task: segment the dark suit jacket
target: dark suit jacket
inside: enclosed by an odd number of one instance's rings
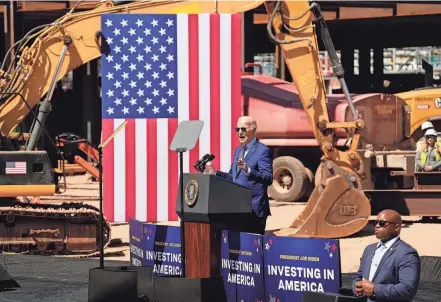
[[[252,190],[252,207],[257,216],[264,217],[271,215],[270,210],[267,189],[273,182],[273,173],[272,154],[269,148],[255,139],[248,144],[248,152],[244,159],[251,171],[248,177],[243,170],[239,168],[239,173],[236,173],[236,162],[239,158],[241,147],[236,148],[231,168],[228,173],[217,171],[216,176],[229,180]]]
[[[367,301],[371,301],[384,302],[388,301],[403,302],[409,302],[415,297],[418,288],[420,275],[420,259],[417,251],[399,238],[386,252],[380,262],[372,281],[375,285],[374,292],[374,297],[368,297]],[[362,257],[359,269],[353,280],[352,289],[355,295],[355,282],[364,279],[369,280],[369,274],[372,259],[377,248],[377,242],[366,247]]]

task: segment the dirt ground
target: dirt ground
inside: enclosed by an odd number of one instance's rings
[[[403,217],[404,223],[401,235],[402,239],[415,247],[421,256],[441,256],[441,241],[437,239],[441,233],[441,223],[427,223],[417,222],[419,217]],[[85,202],[98,207],[99,201],[98,182],[90,182],[88,175],[67,176],[67,191],[52,197],[46,197],[41,199],[41,203],[52,202]],[[349,238],[340,239],[341,259],[342,274],[357,271],[360,258],[364,249],[367,245],[377,241],[373,232],[373,228],[369,224],[363,231],[356,235]],[[305,204],[301,203],[279,203],[272,200],[271,205],[272,216],[269,217],[267,223],[267,233],[288,227],[290,224],[304,208]],[[129,228],[128,224],[114,224],[112,227],[112,239],[119,239],[124,243],[128,243],[129,237]],[[122,260],[126,261],[130,259],[129,250],[128,246],[121,247],[109,248],[108,252],[110,256],[106,256],[106,259],[113,260]],[[123,251],[124,256],[111,256],[113,250]],[[158,224],[179,225],[179,222],[162,222]]]

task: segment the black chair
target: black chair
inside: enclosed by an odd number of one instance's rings
[[[153,301],[154,285],[153,281],[154,275],[152,266],[117,266],[115,267],[107,267],[108,270],[123,271],[135,271],[137,274],[137,292],[139,298],[143,298],[148,301]]]
[[[134,270],[121,269],[121,267],[111,267],[103,269],[97,267],[89,270],[88,298],[88,302],[118,302],[122,301],[129,302],[135,302],[139,301],[138,294],[138,273]]]
[[[182,278],[178,276],[169,276],[159,277],[154,277],[154,301],[157,302],[227,302],[226,294],[222,276],[207,278]]]

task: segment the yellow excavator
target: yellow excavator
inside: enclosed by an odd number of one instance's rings
[[[441,88],[437,87],[421,87],[413,90],[394,94],[399,98],[403,99],[408,107],[407,111],[409,112],[409,126],[407,136],[417,135],[415,139],[422,137],[423,133],[419,129],[424,122],[431,121],[437,131],[441,131]]]
[[[1,65],[0,124],[3,150],[1,154],[0,172],[20,170],[19,162],[24,162],[28,164],[24,174],[14,175],[3,173],[0,178],[0,237],[3,246],[30,245],[36,246],[38,250],[54,250],[59,252],[98,251],[99,242],[97,231],[99,212],[97,208],[81,203],[61,204],[40,204],[17,200],[21,196],[46,196],[55,194],[52,171],[47,154],[43,151],[34,151],[44,129],[44,122],[51,109],[51,99],[55,84],[73,69],[101,56],[102,35],[100,30],[102,14],[131,13],[239,13],[253,9],[263,4],[269,14],[268,35],[271,41],[282,48],[287,65],[297,88],[304,109],[312,126],[315,138],[323,155],[320,167],[321,178],[310,197],[306,208],[288,229],[282,230],[278,235],[313,237],[338,238],[357,233],[367,224],[371,209],[370,202],[363,192],[361,182],[367,178],[357,148],[364,122],[358,116],[345,82],[343,68],[339,61],[318,3],[303,1],[280,1],[157,1],[146,2],[118,1],[104,1],[90,11],[75,12],[75,8],[53,23],[36,27],[14,45],[17,55],[8,67]],[[317,39],[318,30],[330,56],[334,72],[344,91],[352,121],[332,123],[328,115],[324,81],[320,64]],[[37,111],[24,151],[13,150],[8,143],[8,136],[37,105]],[[335,134],[337,127],[347,132],[347,144],[337,148]],[[105,245],[110,241],[110,224],[105,220]]]

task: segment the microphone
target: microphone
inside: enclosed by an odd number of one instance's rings
[[[205,168],[205,167],[207,163],[208,162],[214,159],[216,157],[212,154],[206,154],[200,159],[202,160],[198,160],[194,166],[196,170],[202,173]]]
[[[210,154],[206,159],[201,162],[200,166],[200,170],[202,173],[205,169],[206,165],[209,161],[211,161],[216,157],[212,154]]]
[[[209,154],[205,154],[202,158],[195,163],[194,168],[200,172],[201,172],[199,167],[205,159],[206,160],[209,156]]]
[[[216,157],[212,154],[211,154],[202,162],[205,164],[210,161],[211,161]]]
[[[201,159],[196,162],[196,165],[199,165],[205,160],[209,157],[209,154],[205,154]]]

